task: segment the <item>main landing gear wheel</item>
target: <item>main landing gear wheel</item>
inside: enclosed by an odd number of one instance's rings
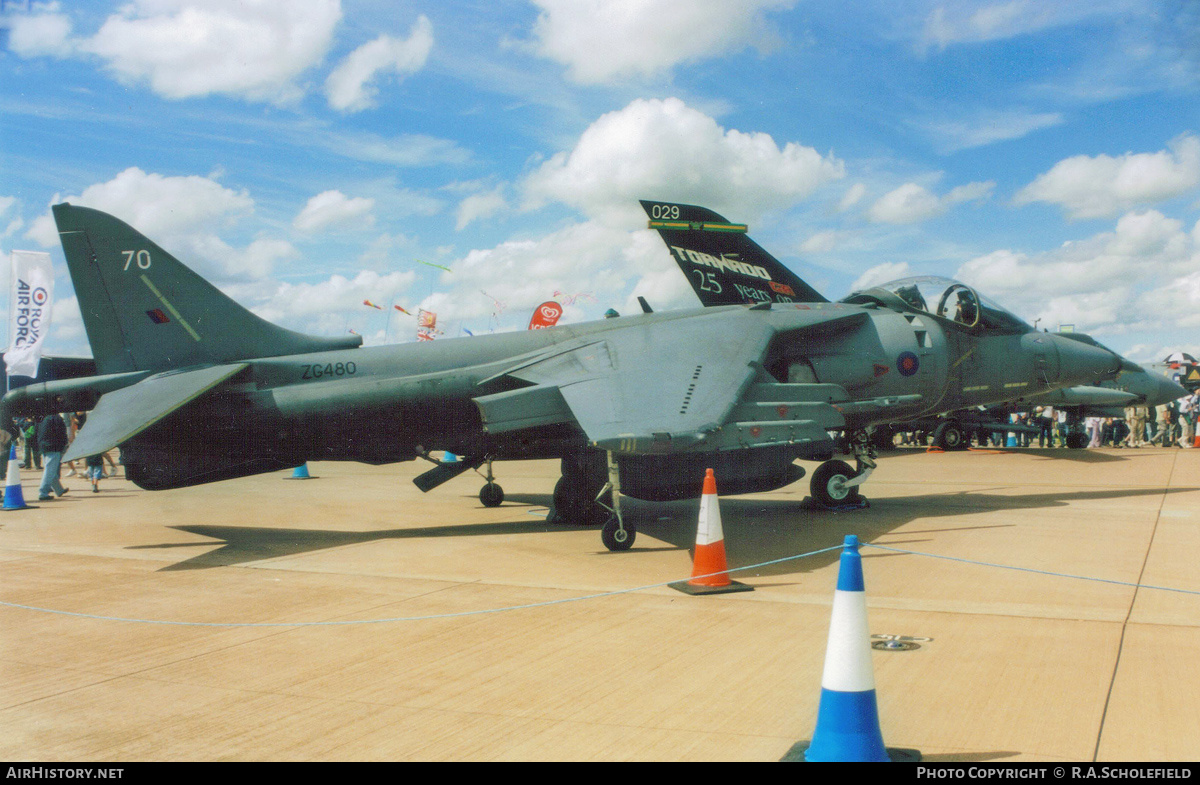
[[[502,488],[494,482],[489,482],[484,485],[479,493],[480,502],[486,507],[497,507],[504,501],[504,492]]]
[[[606,522],[612,503],[611,492],[606,493],[596,501],[602,486],[591,487],[591,484],[581,484],[565,476],[557,481],[553,494],[553,522],[563,525],[595,526]]]
[[[1066,444],[1069,449],[1083,449],[1089,444],[1089,436],[1085,433],[1079,433],[1069,433],[1066,438]]]
[[[937,426],[933,436],[933,445],[944,450],[959,450],[966,449],[968,445],[968,434],[959,424],[951,422],[945,422]]]
[[[629,550],[632,546],[636,537],[636,529],[632,523],[626,522],[622,528],[620,518],[615,514],[611,514],[601,530],[602,542],[609,551],[622,551]]]
[[[857,502],[859,498],[858,486],[846,486],[847,482],[858,474],[847,462],[837,460],[823,462],[813,473],[810,484],[810,488],[813,499],[822,506],[830,507]]]

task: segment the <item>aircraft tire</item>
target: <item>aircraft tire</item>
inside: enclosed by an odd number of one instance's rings
[[[580,525],[584,516],[584,503],[578,487],[563,475],[556,483],[553,493],[553,505],[559,516],[558,523],[565,525]]]
[[[486,483],[479,493],[480,502],[486,507],[497,507],[504,501],[504,493],[502,487],[493,482]]]
[[[626,522],[622,531],[618,524],[618,517],[614,514],[610,514],[601,531],[602,542],[609,551],[625,551],[631,548],[636,537],[636,529],[631,522]]]
[[[859,486],[845,487],[844,483],[856,476],[857,472],[846,462],[838,460],[831,460],[823,463],[813,472],[810,484],[810,488],[813,499],[822,506],[830,507],[857,502],[859,495]]]
[[[1070,449],[1081,449],[1086,448],[1089,442],[1089,438],[1087,434],[1083,433],[1068,433],[1066,440],[1066,446]]]
[[[968,432],[960,425],[954,422],[944,422],[937,426],[933,436],[933,445],[947,451],[968,449],[969,441]]]
[[[876,426],[871,433],[871,444],[878,452],[895,450],[895,439],[896,431],[889,425]]]

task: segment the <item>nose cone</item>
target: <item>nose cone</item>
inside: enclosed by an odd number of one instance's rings
[[[1153,380],[1152,392],[1146,394],[1146,403],[1151,406],[1158,406],[1183,397],[1189,395],[1188,390],[1168,377],[1155,374],[1149,374]]]
[[[1115,353],[1102,347],[1054,334],[1043,334],[1043,337],[1052,339],[1059,358],[1059,383],[1066,385],[1087,385],[1113,378],[1123,369],[1138,368]]]

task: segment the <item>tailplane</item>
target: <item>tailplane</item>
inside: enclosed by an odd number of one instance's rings
[[[362,337],[328,338],[309,336],[273,325],[244,308],[126,223],[104,212],[63,203],[52,208],[98,373],[107,374],[141,370],[159,371],[205,364],[223,364],[240,360],[350,348],[361,345]]]
[[[701,206],[641,200],[641,204],[650,218],[649,227],[658,231],[704,306],[770,302],[825,302],[829,301],[747,236],[747,225],[730,223],[719,214]]]

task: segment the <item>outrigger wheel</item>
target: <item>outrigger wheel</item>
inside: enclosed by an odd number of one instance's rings
[[[486,507],[497,507],[504,501],[504,492],[501,486],[494,482],[488,481],[481,489],[479,493],[480,502]]]
[[[857,503],[859,499],[859,486],[846,486],[847,482],[858,474],[848,463],[840,460],[831,460],[823,463],[813,472],[810,483],[810,488],[813,499],[822,506],[829,507]]]
[[[479,493],[479,498],[483,506],[491,508],[499,506],[504,501],[504,493],[502,488],[494,481],[494,477],[492,465],[492,459],[490,456],[485,459],[486,465],[486,474],[481,475],[485,478],[485,484],[481,489]]]
[[[625,521],[623,527],[617,514],[610,514],[601,531],[602,542],[609,551],[622,551],[629,550],[632,546],[636,537],[636,529],[631,522]]]

